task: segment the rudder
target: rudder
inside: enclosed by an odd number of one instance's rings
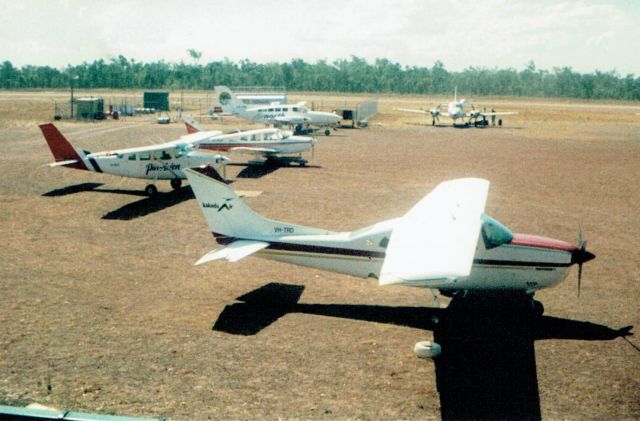
[[[88,170],[81,156],[72,145],[56,127],[53,123],[46,123],[39,126],[48,145],[54,157],[56,162],[77,160],[77,162],[64,166],[77,169]]]

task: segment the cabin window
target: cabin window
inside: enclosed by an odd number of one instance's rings
[[[269,112],[274,112],[274,109],[273,108],[269,108],[268,111]]]
[[[132,153],[128,155],[128,160],[135,161],[136,159],[136,154],[134,153]]]
[[[284,112],[288,112],[288,108],[283,108],[282,111]]]
[[[297,112],[299,111],[299,108],[298,107],[294,107],[293,106],[292,111]]]
[[[160,158],[162,160],[168,160],[172,159],[171,155],[166,151],[162,151],[162,154]]]
[[[275,110],[276,112],[280,112],[283,110],[280,108],[276,108]]]
[[[148,152],[140,152],[139,157],[139,158],[141,161],[146,160],[150,160],[150,153]]]
[[[119,153],[116,155],[118,159],[123,159],[124,155]]]

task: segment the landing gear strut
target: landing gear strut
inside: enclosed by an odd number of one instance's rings
[[[180,179],[171,179],[170,183],[172,188],[175,190],[181,189],[180,188],[182,184],[182,180]]]

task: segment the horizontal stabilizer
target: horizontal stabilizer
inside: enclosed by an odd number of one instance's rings
[[[453,279],[470,275],[482,223],[482,218],[490,185],[487,180],[470,178],[448,181],[440,184],[429,194],[419,202],[405,215],[399,219],[391,234],[379,280],[381,285],[396,284],[416,285],[421,283],[428,287],[428,281]]]
[[[74,164],[76,164],[81,161],[75,160],[64,160],[66,161],[61,161],[47,164],[46,166],[53,168],[54,167],[66,166]]]
[[[202,257],[194,264],[198,265],[209,262],[214,260],[225,259],[231,262],[235,262],[256,252],[267,247],[269,243],[257,241],[243,240],[238,240],[220,249],[213,250]]]

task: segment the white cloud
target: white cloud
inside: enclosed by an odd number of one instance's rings
[[[640,37],[640,3],[612,1],[486,0],[473,2],[432,0],[403,0],[392,2],[317,0],[272,0],[268,2],[255,2],[247,0],[221,1],[201,1],[195,0],[142,2],[130,0],[111,2],[83,0],[63,0],[47,2],[28,0],[17,2],[0,0],[3,11],[0,21],[0,60],[8,59],[17,64],[46,64],[58,66],[120,55],[141,60],[191,61],[185,49],[192,48],[203,52],[202,62],[229,58],[236,61],[245,58],[260,62],[285,61],[298,57],[307,60],[347,58],[352,54],[371,60],[381,56],[408,65],[431,66],[437,60],[443,61],[448,69],[459,70],[470,66],[521,68],[531,59],[540,67],[570,66],[579,71],[608,70],[615,67],[621,71],[640,74],[640,55],[630,53]]]

